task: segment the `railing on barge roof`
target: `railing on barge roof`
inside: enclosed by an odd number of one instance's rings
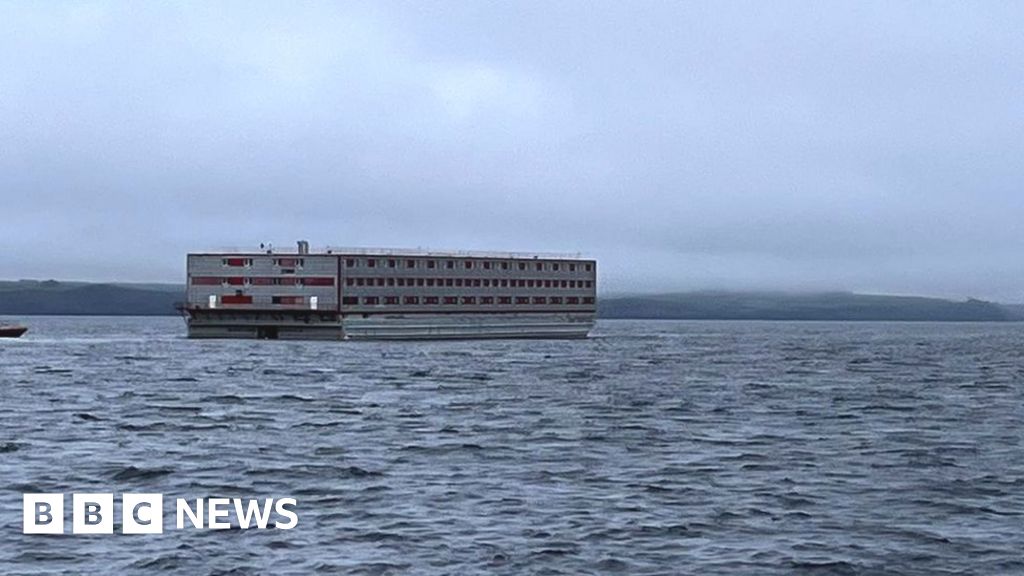
[[[504,258],[513,259],[583,259],[582,253],[528,252],[499,251],[461,250],[438,250],[418,248],[414,249],[388,248],[371,248],[341,247],[327,246],[324,251],[335,254],[340,254],[386,256],[402,256],[441,257],[491,258],[500,259]]]
[[[438,250],[419,248],[413,249],[387,248],[346,247],[327,246],[320,250],[310,252],[311,255],[326,254],[365,256],[412,256],[446,258],[542,259],[584,259],[583,253],[529,252],[461,250]],[[272,247],[255,247],[247,249],[236,247],[226,247],[218,250],[201,251],[194,254],[230,254],[249,255],[265,254],[286,255],[290,256],[298,254],[295,247],[282,248]]]

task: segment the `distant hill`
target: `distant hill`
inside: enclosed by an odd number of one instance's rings
[[[630,296],[599,299],[599,316],[605,318],[662,319],[751,320],[860,320],[923,321],[1005,321],[1021,319],[1012,309],[998,304],[972,299],[960,302],[934,298],[858,294],[842,292],[807,294],[751,292],[723,292],[706,291],[674,294]]]
[[[1000,305],[1011,315],[1011,319],[1019,321],[1024,321],[1024,305],[1020,304],[1014,304],[1010,305]]]
[[[1024,321],[1024,305],[1004,305],[972,299],[960,302],[934,298],[856,294],[839,292],[808,294],[765,292],[727,292],[704,291],[672,294],[603,297],[599,299],[598,317],[615,319],[781,320],[882,320],[905,321]],[[14,282],[0,282],[0,315],[176,315],[174,304],[184,299],[184,286],[173,284],[95,284],[76,282],[26,280]]]
[[[176,315],[174,304],[184,299],[184,286],[170,284],[148,285],[93,284],[77,282],[36,281],[0,282],[0,315]]]

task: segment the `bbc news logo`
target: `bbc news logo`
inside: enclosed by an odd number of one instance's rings
[[[228,529],[233,526],[231,519],[232,513],[240,529],[292,529],[297,525],[296,500],[292,498],[273,499],[199,498],[193,501],[177,498],[175,506],[176,528],[181,531],[188,525],[196,529]],[[72,495],[71,524],[73,534],[113,534],[115,514],[114,493],[76,493]],[[121,533],[126,534],[159,534],[164,532],[163,495],[155,493],[123,493],[121,500]],[[24,493],[23,498],[23,534],[65,534],[65,495],[61,493]]]

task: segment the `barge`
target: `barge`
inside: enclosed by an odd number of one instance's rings
[[[486,252],[444,252],[380,249],[327,249],[311,253],[308,242],[300,241],[294,253],[271,250],[191,253],[187,255],[187,296],[180,310],[186,318],[189,338],[311,339],[328,340],[369,339],[518,338],[585,338],[593,328],[596,314],[596,261],[575,256]]]

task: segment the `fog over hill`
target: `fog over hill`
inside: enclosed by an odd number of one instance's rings
[[[599,303],[599,315],[604,318],[743,320],[816,320],[941,321],[1005,321],[1021,319],[1020,311],[995,303],[970,299],[962,302],[923,297],[855,294],[846,292],[808,293],[702,291],[672,294],[627,296],[602,299]]]
[[[143,285],[121,284],[100,284],[76,282],[48,281],[0,282],[0,315],[139,315],[144,316],[177,314],[173,304],[184,299],[184,286],[171,284],[149,284]]]

